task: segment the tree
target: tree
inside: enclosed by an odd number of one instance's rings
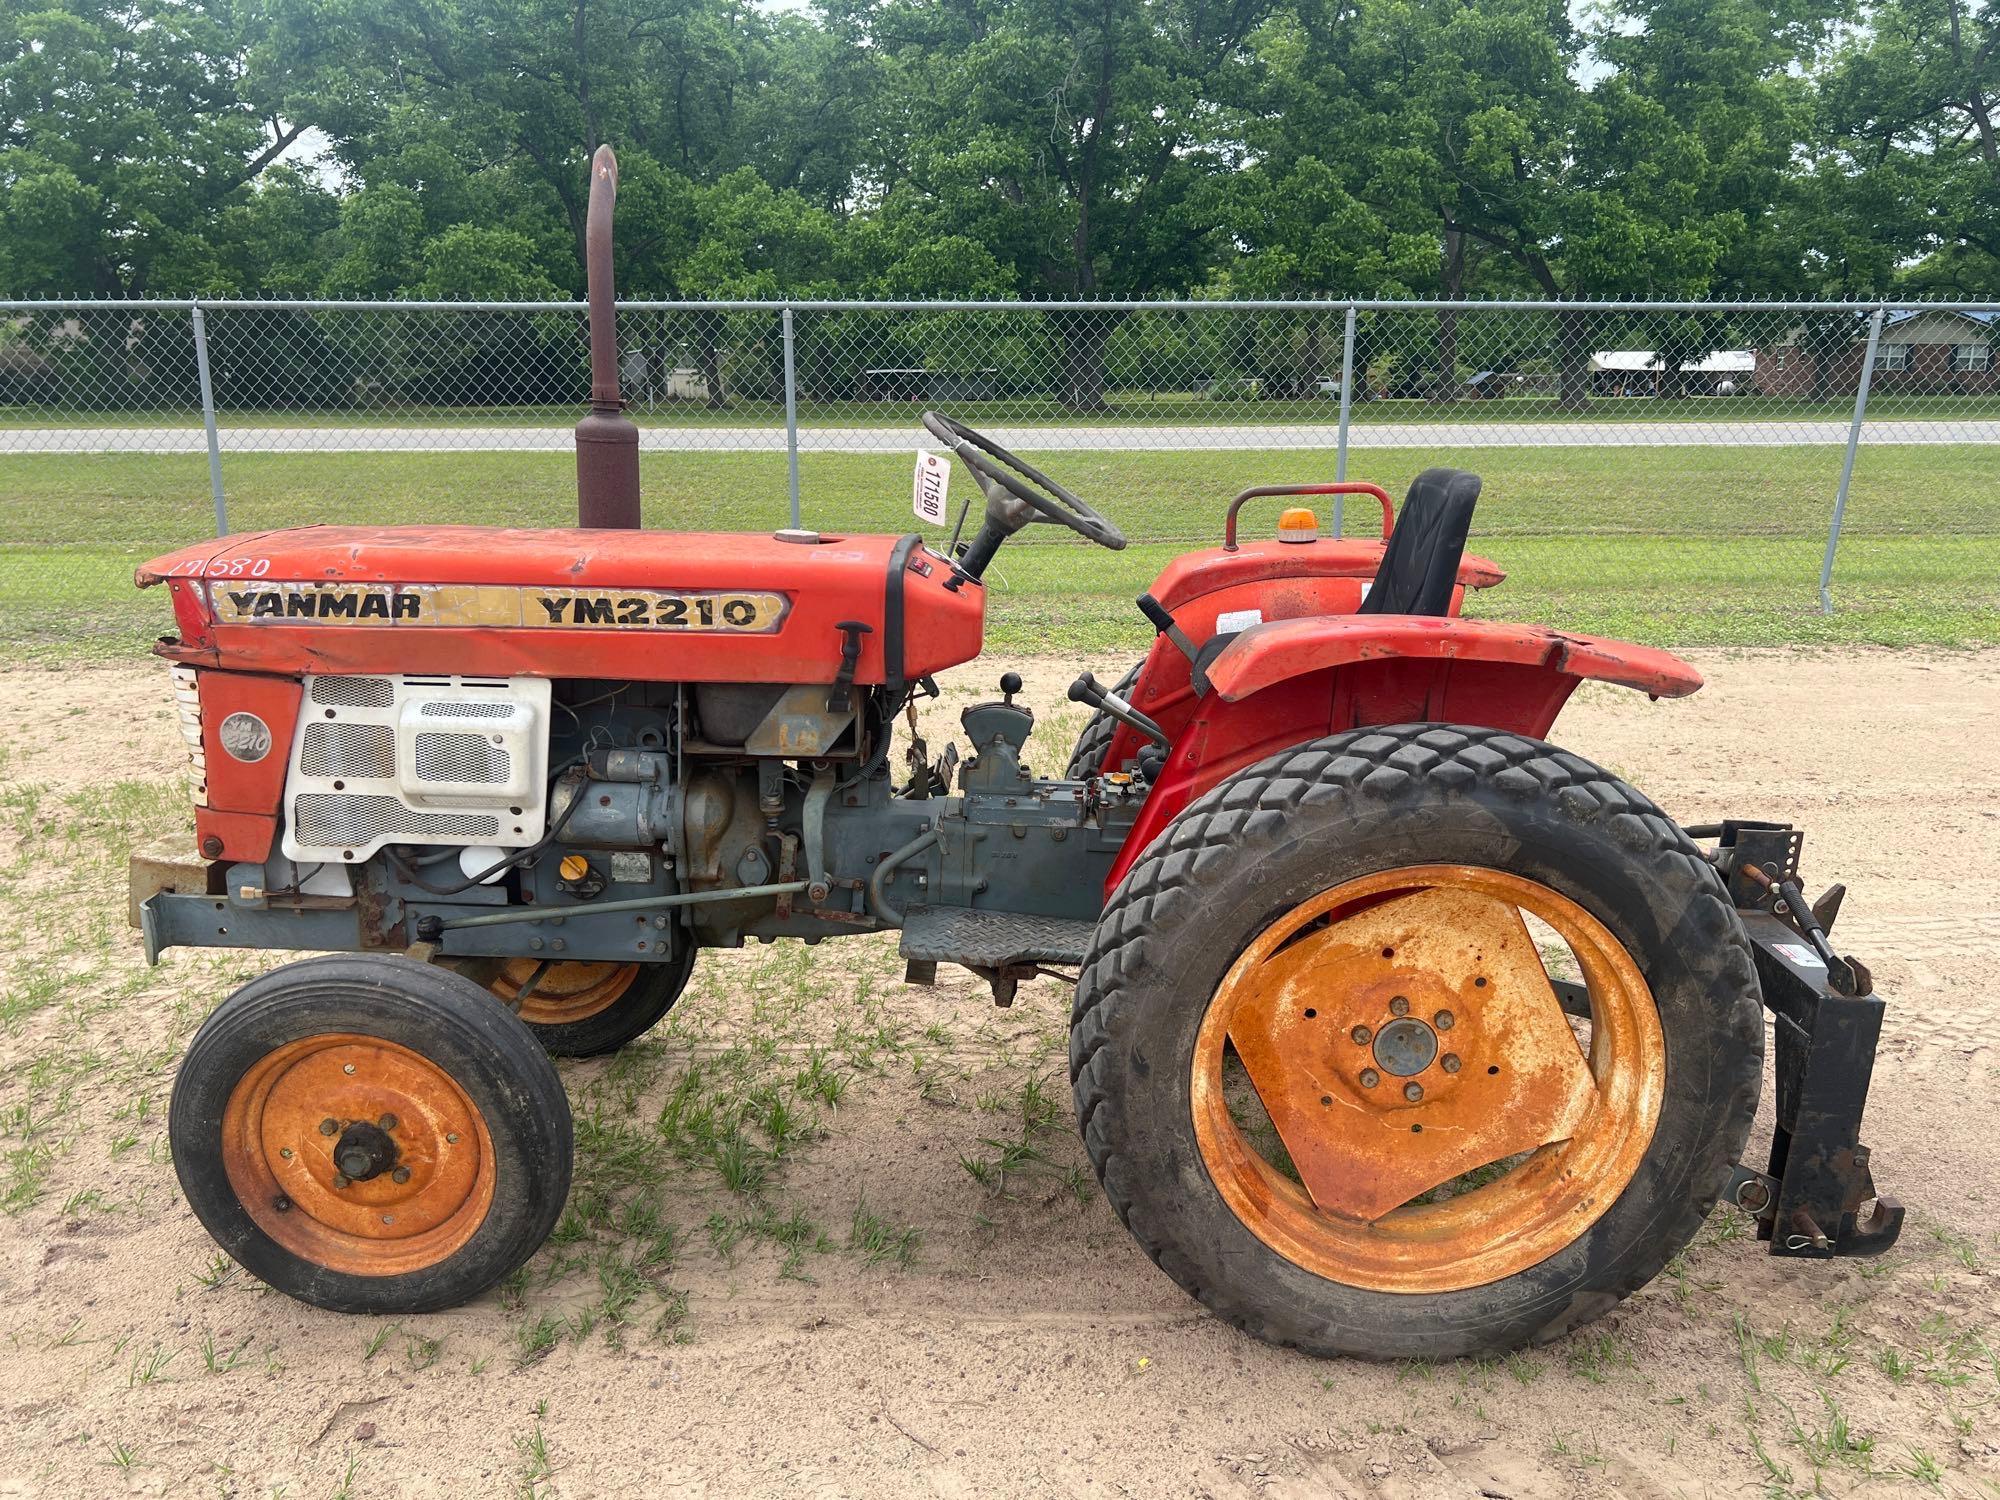
[[[131,295],[188,290],[154,275],[161,263],[200,266],[202,257],[184,251],[297,141],[305,126],[287,111],[284,91],[253,62],[232,10],[161,0],[56,0],[44,7],[0,9],[0,269],[0,284],[17,295]]]
[[[869,154],[858,175],[882,215],[907,237],[961,235],[984,246],[1022,296],[1132,297],[1187,290],[1204,280],[1223,249],[1242,146],[1236,121],[1255,88],[1257,65],[1245,46],[1274,0],[974,0],[943,7],[916,0],[829,0],[829,21],[849,42],[879,59]],[[1067,315],[1056,321],[1067,404],[1086,411],[1104,405],[1104,347],[1115,318]]]

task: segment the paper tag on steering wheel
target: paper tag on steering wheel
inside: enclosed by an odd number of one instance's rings
[[[943,525],[947,515],[947,501],[950,472],[949,458],[940,453],[921,449],[917,451],[914,481],[913,511],[917,518],[934,525]]]

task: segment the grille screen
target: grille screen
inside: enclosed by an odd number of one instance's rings
[[[511,703],[497,702],[434,700],[422,703],[420,711],[423,717],[434,718],[487,719],[509,717],[515,710]]]
[[[299,764],[302,773],[315,778],[388,778],[394,776],[394,730],[385,724],[337,723],[311,723],[304,729]]]
[[[511,773],[510,756],[504,748],[494,746],[478,735],[423,732],[416,735],[415,750],[416,775],[423,781],[484,784],[505,782]]]
[[[311,692],[312,701],[322,706],[364,708],[388,708],[394,701],[394,685],[390,680],[378,677],[346,676],[315,676]]]
[[[483,814],[422,812],[406,808],[394,798],[332,794],[308,794],[297,797],[295,813],[297,837],[302,844],[322,847],[367,845],[384,838],[414,842],[430,839],[474,840],[498,834],[498,818]]]

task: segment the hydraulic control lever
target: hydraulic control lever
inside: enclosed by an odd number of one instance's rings
[[[1192,683],[1198,696],[1207,696],[1209,689],[1208,679],[1201,662],[1198,648],[1169,612],[1151,593],[1147,592],[1138,596],[1136,603],[1140,611],[1155,628],[1157,633],[1166,637],[1189,661]]]
[[[1089,671],[1084,671],[1069,687],[1067,696],[1072,701],[1087,704],[1106,713],[1150,740],[1164,750],[1171,749],[1171,741],[1159,725],[1116,694],[1104,688]]]

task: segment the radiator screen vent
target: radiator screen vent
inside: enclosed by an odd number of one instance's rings
[[[391,778],[395,773],[393,728],[385,724],[322,722],[305,726],[298,765],[307,776],[324,779]]]
[[[490,838],[498,833],[499,818],[486,814],[429,812],[409,808],[393,797],[328,794],[304,794],[295,799],[295,833],[300,844],[322,847],[370,846],[382,840],[421,842],[431,840],[469,841]]]
[[[428,718],[486,719],[511,717],[516,712],[512,703],[487,701],[442,701],[435,700],[422,703],[420,711],[422,716]]]
[[[394,683],[388,678],[355,676],[315,676],[312,680],[311,699],[316,704],[329,707],[388,708],[395,701]]]
[[[481,735],[426,732],[416,735],[415,764],[418,778],[423,781],[477,784],[505,783],[511,774],[511,759],[505,748],[492,745]]]

